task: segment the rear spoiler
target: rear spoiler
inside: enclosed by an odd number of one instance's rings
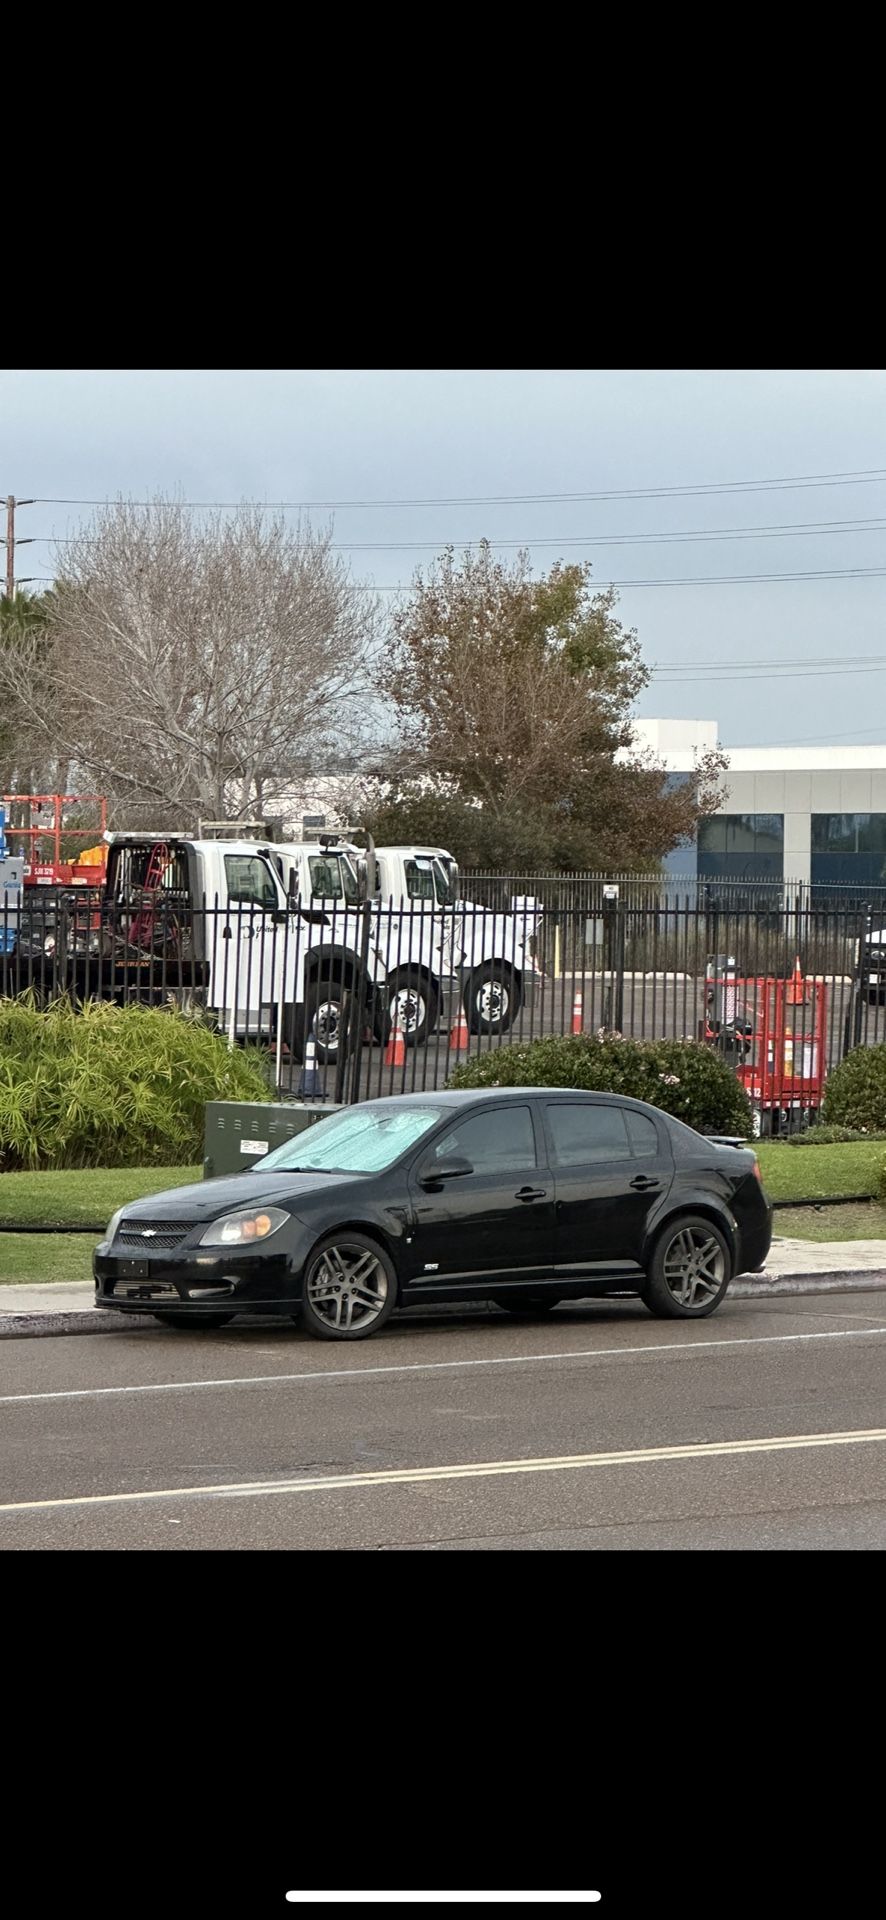
[[[723,1134],[705,1134],[705,1138],[714,1144],[738,1148],[748,1148],[750,1144],[746,1139],[740,1136],[730,1136]]]

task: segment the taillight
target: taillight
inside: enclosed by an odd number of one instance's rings
[[[762,1174],[759,1162],[755,1155],[753,1169],[754,1175],[758,1182],[762,1185]]]

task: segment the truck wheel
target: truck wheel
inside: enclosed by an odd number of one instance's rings
[[[379,995],[381,1006],[380,1037],[385,1045],[395,1025],[400,1028],[407,1047],[422,1046],[436,1026],[439,1012],[439,996],[432,983],[425,977],[407,968],[399,968],[389,975]]]
[[[283,1040],[290,1044],[290,1033],[294,1033],[294,1050],[297,1062],[304,1062],[305,1041],[313,1041],[318,1066],[334,1066],[342,1047],[349,1043],[346,1028],[350,1019],[350,991],[334,978],[310,982],[304,1006],[296,1006],[293,1021],[290,1005],[284,1008]]]
[[[472,975],[465,991],[465,1008],[470,1030],[475,1033],[488,1034],[507,1031],[518,1015],[522,1001],[522,989],[518,978],[508,963],[494,960],[485,964]]]

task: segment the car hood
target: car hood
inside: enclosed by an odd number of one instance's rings
[[[322,1190],[327,1192],[367,1177],[356,1173],[326,1174],[285,1172],[261,1174],[259,1170],[232,1176],[223,1176],[162,1191],[126,1206],[123,1211],[127,1220],[188,1219],[210,1219],[221,1213],[264,1204],[292,1204],[302,1197]]]

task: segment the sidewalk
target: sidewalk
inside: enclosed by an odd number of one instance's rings
[[[739,1276],[730,1286],[730,1297],[763,1299],[788,1294],[875,1290],[886,1287],[886,1240],[859,1240],[844,1242],[815,1242],[798,1239],[775,1238],[766,1267],[762,1273]],[[133,1316],[95,1309],[91,1282],[0,1286],[0,1338],[121,1331],[125,1329],[130,1335],[157,1329],[158,1323],[150,1316]],[[462,1315],[470,1302],[452,1308]]]

